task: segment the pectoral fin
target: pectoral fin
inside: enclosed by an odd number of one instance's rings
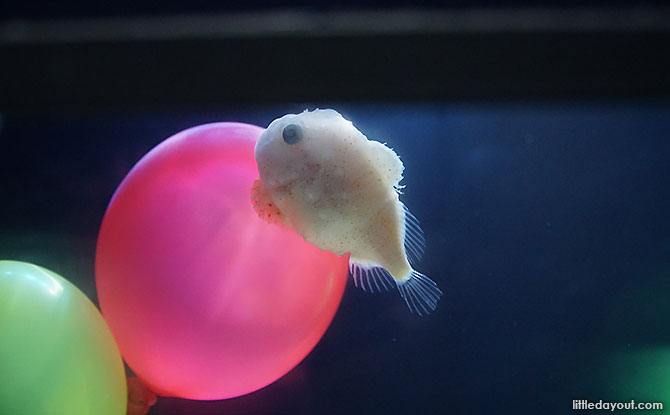
[[[251,201],[254,209],[260,218],[271,224],[284,224],[285,217],[273,201],[270,195],[263,185],[260,179],[256,179],[253,184],[251,190]]]

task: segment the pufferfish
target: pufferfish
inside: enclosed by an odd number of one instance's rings
[[[434,281],[411,267],[420,258],[426,244],[418,221],[399,199],[404,165],[392,149],[379,142],[370,140],[336,111],[331,109],[317,110],[296,114],[289,114],[273,121],[261,135],[255,146],[255,156],[260,177],[255,181],[251,191],[254,208],[260,217],[271,223],[279,223],[293,229],[309,243],[338,255],[350,254],[349,265],[355,284],[367,291],[379,291],[396,286],[409,308],[420,315],[433,312],[442,293]]]

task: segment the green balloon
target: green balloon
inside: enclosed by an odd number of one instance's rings
[[[125,414],[127,397],[125,376],[121,356],[110,331],[98,310],[82,292],[62,277],[46,269],[28,263],[12,261],[0,261],[0,414],[23,415],[74,415],[78,414],[115,415]]]

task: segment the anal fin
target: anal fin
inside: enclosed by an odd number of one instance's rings
[[[381,266],[356,260],[350,257],[349,266],[350,274],[352,275],[355,285],[367,292],[376,292],[387,291],[396,286],[395,281],[390,274]]]

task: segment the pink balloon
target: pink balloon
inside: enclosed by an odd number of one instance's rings
[[[347,277],[347,258],[324,252],[305,242],[292,230],[268,224],[257,217],[250,201],[250,189],[258,174],[252,150],[263,128],[239,123],[217,123],[195,127],[176,134],[153,149],[133,168],[118,188],[107,210],[99,234],[96,263],[97,290],[102,311],[129,366],[156,394],[194,399],[222,399],[243,395],[268,385],[296,366],[313,348],[330,324],[342,297]]]

